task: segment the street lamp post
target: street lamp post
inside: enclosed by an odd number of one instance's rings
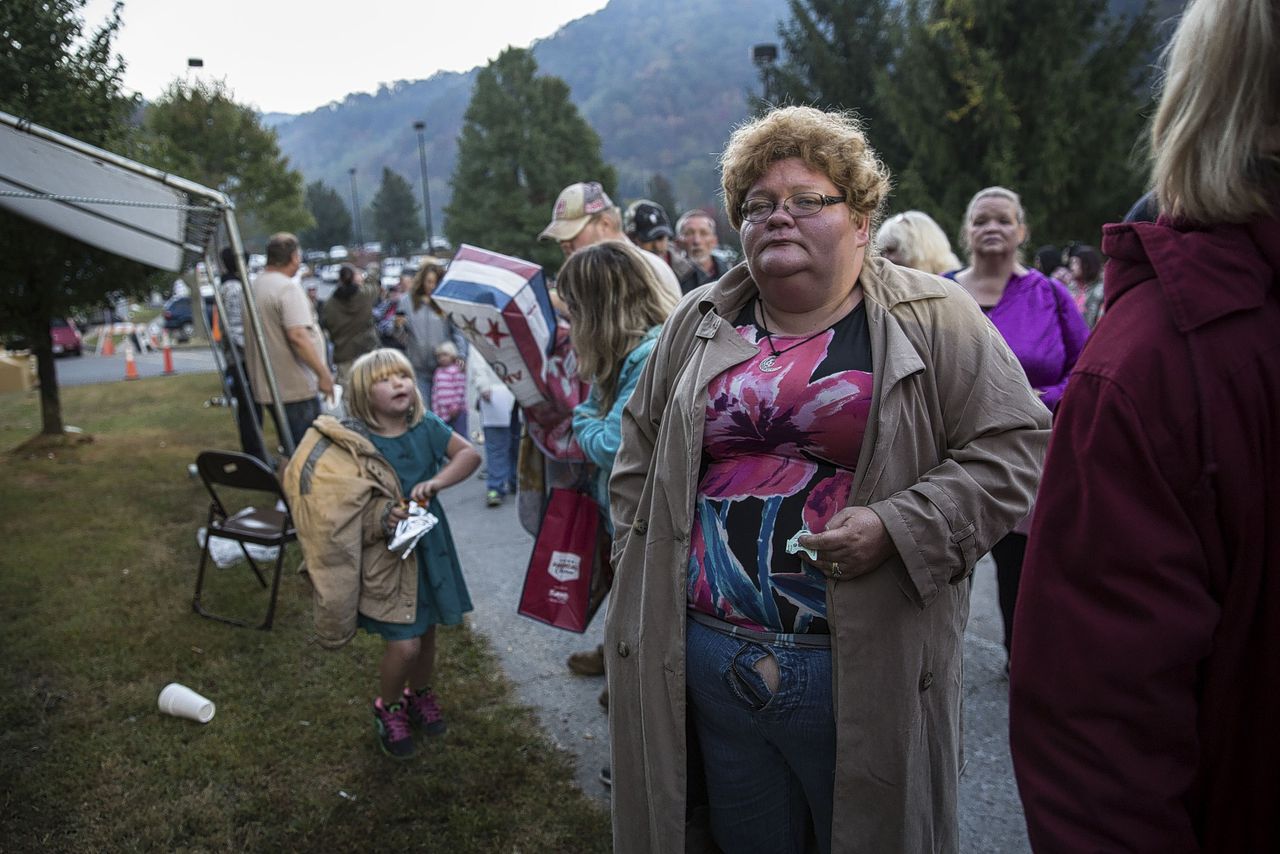
[[[348,171],[350,176],[351,192],[353,211],[353,217],[357,250],[363,250],[363,239],[360,221],[360,211],[359,200],[356,181],[356,167],[351,167]]]
[[[426,234],[426,243],[428,254],[433,251],[432,245],[433,232],[431,208],[430,202],[424,132],[427,123],[420,120],[414,122],[413,126],[417,133],[420,158],[420,166]]]
[[[777,94],[773,85],[778,57],[778,48],[776,44],[770,43],[755,44],[751,49],[751,59],[758,69],[762,80],[763,98],[768,106],[776,106],[776,100]]]

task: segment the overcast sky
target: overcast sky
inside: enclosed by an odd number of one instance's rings
[[[374,92],[380,83],[425,78],[440,70],[463,71],[491,60],[508,45],[528,46],[533,40],[549,36],[566,22],[601,9],[608,0],[354,0],[342,4],[328,0],[221,0],[215,2],[184,0],[125,0],[123,26],[114,46],[127,62],[126,88],[153,99],[176,77],[187,75],[187,58],[202,57],[205,77],[227,80],[237,99],[267,112],[303,113],[353,92]],[[106,19],[114,0],[88,0],[85,9],[86,29],[92,31]]]

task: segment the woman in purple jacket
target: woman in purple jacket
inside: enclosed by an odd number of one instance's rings
[[[1000,332],[1023,367],[1030,384],[1053,413],[1066,388],[1067,382],[1089,332],[1070,292],[1061,283],[1021,264],[1019,249],[1029,235],[1019,195],[1004,187],[987,187],[971,198],[964,219],[961,242],[969,251],[970,265],[947,275],[968,291]],[[1030,524],[1030,515],[993,547],[1006,652],[1011,648],[1014,610]]]

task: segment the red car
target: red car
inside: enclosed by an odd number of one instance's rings
[[[78,357],[82,355],[82,335],[72,320],[63,318],[54,318],[50,325],[50,331],[52,342],[52,351],[55,356],[65,354],[69,354]]]

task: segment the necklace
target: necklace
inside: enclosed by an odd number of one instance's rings
[[[828,328],[823,328],[802,340],[779,351],[774,343],[771,334],[765,322],[765,313],[764,304],[760,300],[759,305],[761,318],[760,327],[764,334],[770,350],[770,355],[763,358],[759,364],[761,372],[773,373],[782,369],[778,362],[778,358],[784,354],[805,344],[828,331]]]

